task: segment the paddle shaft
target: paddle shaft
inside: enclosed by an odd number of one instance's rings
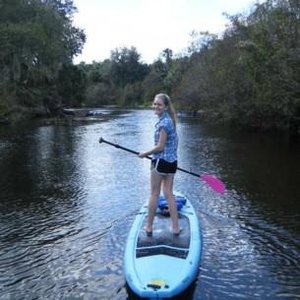
[[[99,143],[105,143],[107,144],[131,153],[134,154],[138,155],[140,153],[138,152],[125,147],[119,145],[108,141],[102,138],[102,137],[99,139]],[[200,175],[196,173],[183,169],[179,167],[177,167],[177,170],[181,171],[188,174],[198,177],[200,177]],[[152,158],[150,156],[146,156],[146,158],[151,160]]]

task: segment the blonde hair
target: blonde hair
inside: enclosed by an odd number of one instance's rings
[[[162,93],[160,93],[156,95],[155,98],[160,98],[164,103],[167,108],[167,112],[168,112],[173,122],[175,129],[176,127],[177,119],[176,115],[176,111],[175,110],[172,102],[170,97],[166,94]]]

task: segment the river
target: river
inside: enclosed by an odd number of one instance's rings
[[[124,248],[128,232],[136,214],[149,195],[149,161],[105,144],[99,144],[100,137],[138,151],[148,150],[152,145],[153,125],[157,117],[149,110],[103,110],[106,118],[97,122],[68,125],[40,125],[33,123],[22,126],[0,126],[0,226],[1,230],[0,249],[0,299],[131,299],[132,295],[125,285],[122,268]],[[175,180],[175,189],[189,197],[198,214],[203,240],[202,259],[197,280],[185,295],[185,299],[300,299],[300,146],[283,138],[254,133],[246,133],[223,127],[207,126],[190,117],[181,117],[178,124],[179,144],[179,166],[200,174],[207,173],[217,175],[226,185],[226,193],[222,196],[213,191],[202,181],[188,174],[177,172]]]

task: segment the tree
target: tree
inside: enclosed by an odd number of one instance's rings
[[[261,4],[256,4],[249,16],[241,15],[227,16],[230,22],[222,38],[217,39],[210,35],[193,35],[194,39],[190,45],[190,55],[188,59],[188,64],[180,80],[171,91],[178,96],[183,106],[199,108],[213,112],[220,117],[230,120],[237,124],[264,128],[273,127],[287,128],[291,127],[300,128],[300,83],[300,62],[299,58],[300,44],[300,2],[293,0],[268,0]]]
[[[91,64],[83,66],[87,75],[87,81],[85,89],[85,99],[84,104],[87,106],[93,106],[97,107],[103,105],[112,104],[116,104],[117,98],[117,88],[114,83],[111,76],[111,61],[108,59],[102,62],[95,62],[95,61]]]
[[[86,86],[87,82],[87,75],[84,69],[79,65],[65,64],[60,70],[58,75],[57,86],[58,92],[61,97],[63,102],[65,106],[72,107],[80,107],[82,102],[84,101],[85,91]]]
[[[141,56],[137,51],[135,47],[128,48],[124,47],[122,48],[118,48],[112,51],[111,52],[111,74],[114,82],[120,87],[124,88],[127,83],[131,84],[138,81],[142,81],[148,72],[148,65],[144,64],[139,61]]]
[[[52,91],[60,70],[64,64],[71,64],[73,56],[81,52],[85,39],[83,31],[72,26],[71,17],[76,9],[71,0],[64,1],[60,0],[49,0],[45,1],[41,0],[26,1],[18,0],[3,0],[0,11],[0,66],[2,70],[0,80],[0,94],[1,98],[7,98],[11,99],[9,105],[19,104],[27,106],[35,106],[41,104],[43,98],[47,93],[47,86],[52,85],[51,89]]]
[[[164,81],[167,75],[167,71],[165,63],[161,62],[163,61],[159,59],[153,63],[150,67],[150,70],[148,74],[143,81],[142,85],[142,89],[144,92],[144,101],[147,103],[153,99],[154,95],[158,93],[158,92],[165,91],[166,87],[165,86]]]

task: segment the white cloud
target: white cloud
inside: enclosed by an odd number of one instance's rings
[[[148,63],[152,63],[164,49],[168,48],[172,49],[175,54],[186,48],[190,39],[189,35],[192,30],[203,31],[208,31],[214,33],[219,33],[223,31],[226,19],[221,13],[226,12],[232,14],[243,12],[253,6],[254,0],[135,0],[73,0],[78,9],[78,13],[74,17],[74,24],[79,27],[85,30],[87,37],[87,41],[84,47],[82,54],[75,59],[75,63],[82,61],[89,63],[93,61],[102,61],[110,56],[110,52],[116,48],[125,46],[128,47],[134,46],[141,55],[143,60]]]

